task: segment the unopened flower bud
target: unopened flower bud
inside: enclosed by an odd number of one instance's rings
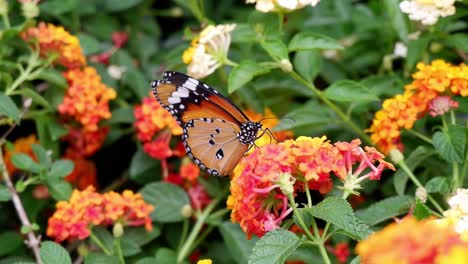
[[[32,19],[38,17],[38,16],[40,12],[39,8],[37,4],[37,1],[29,1],[22,3],[22,7],[21,5],[23,16],[28,19]]]
[[[281,174],[280,174],[276,183],[278,184],[283,194],[288,195],[293,193],[294,192],[294,188],[295,178],[289,173],[283,173]]]
[[[33,100],[30,98],[28,98],[24,100],[23,105],[24,108],[30,108],[32,104]]]
[[[416,191],[415,195],[417,199],[418,199],[423,203],[425,203],[427,200],[427,192],[425,188],[423,187],[418,187],[416,190]]]
[[[193,211],[192,207],[188,204],[187,204],[183,206],[181,210],[181,213],[183,217],[188,218],[192,216],[193,212]]]
[[[288,59],[282,59],[280,62],[280,67],[282,71],[286,73],[290,73],[293,69],[293,67],[291,63]]]
[[[389,154],[390,154],[390,157],[393,162],[393,163],[397,164],[404,160],[404,156],[399,150],[395,148],[396,149],[392,149]]]
[[[124,233],[123,225],[119,222],[115,223],[117,224],[114,224],[113,228],[112,232],[113,230],[113,236],[116,238],[120,238]]]
[[[175,7],[171,9],[170,12],[171,16],[174,17],[179,17],[183,16],[183,12],[182,8],[178,7]]]

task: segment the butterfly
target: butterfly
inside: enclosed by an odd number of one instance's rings
[[[232,102],[212,87],[184,74],[177,72],[168,71],[163,73],[163,79],[151,82],[153,93],[158,101],[177,121],[183,129],[182,139],[188,156],[202,169],[215,176],[225,176],[230,174],[244,154],[265,131],[260,122],[253,122]],[[260,136],[256,136],[260,130],[264,132]]]

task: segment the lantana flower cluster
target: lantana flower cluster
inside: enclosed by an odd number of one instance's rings
[[[255,8],[259,11],[264,13],[273,12],[290,12],[299,9],[301,9],[309,5],[312,6],[316,6],[320,0],[246,0],[246,3],[256,4]]]
[[[442,219],[442,221],[447,221],[453,223],[455,232],[462,234],[467,233],[468,235],[468,189],[457,189],[455,194],[448,199],[448,203],[450,208],[444,212],[445,219]]]
[[[20,153],[25,154],[29,156],[34,160],[37,161],[37,159],[32,149],[32,144],[37,144],[39,143],[35,135],[33,134],[23,138],[18,138],[13,144],[11,149],[7,147],[4,148],[3,159],[5,163],[5,166],[7,171],[10,176],[14,174],[17,170],[13,163],[12,162],[12,158],[15,154],[19,154]]]
[[[125,226],[144,226],[148,230],[152,230],[152,222],[149,214],[154,210],[154,207],[144,201],[141,195],[127,189],[121,194],[112,191],[103,194],[97,193],[93,187],[90,186],[82,191],[74,190],[69,201],[59,201],[56,206],[56,210],[52,216],[48,221],[47,235],[59,242],[69,239],[78,239],[82,240],[90,236],[92,226],[108,226],[119,223]]]
[[[134,125],[137,131],[137,137],[143,144],[143,149],[147,154],[156,159],[163,160],[168,158],[174,155],[180,157],[186,154],[182,144],[174,149],[171,149],[170,142],[172,135],[182,135],[182,129],[175,119],[171,115],[168,111],[164,109],[154,97],[151,95],[144,98],[141,105],[134,106],[134,115],[136,119]]]
[[[403,146],[401,142],[401,129],[411,129],[416,121],[424,116],[428,111],[433,116],[444,114],[450,109],[458,106],[458,103],[450,99],[454,96],[468,96],[468,67],[464,64],[457,66],[452,65],[442,60],[435,60],[429,66],[422,63],[417,64],[418,71],[412,75],[414,81],[410,84],[406,85],[404,93],[384,101],[381,110],[376,113],[371,126],[368,130],[371,134],[371,139],[379,148],[382,152],[387,153],[396,148],[402,150]]]
[[[349,142],[339,142],[332,144],[324,137],[320,138],[300,137],[295,140],[288,140],[278,144],[271,144],[258,148],[251,154],[240,162],[234,171],[231,183],[231,193],[226,204],[231,211],[231,221],[238,222],[249,237],[254,234],[260,237],[267,232],[278,228],[282,221],[291,213],[292,209],[288,203],[288,199],[300,193],[316,190],[323,194],[328,192],[333,188],[332,173],[344,182],[345,191],[352,192],[360,187],[359,183],[366,179],[379,180],[382,172],[385,168],[395,170],[393,166],[383,160],[384,156],[374,148],[370,147],[361,148],[359,139]],[[354,189],[345,190],[351,187]]]
[[[31,43],[33,48],[37,48],[41,57],[48,59],[52,58],[54,63],[63,66],[66,70],[62,73],[68,83],[68,87],[66,91],[62,102],[58,107],[61,121],[68,130],[68,134],[61,139],[69,144],[64,156],[71,157],[75,161],[79,161],[76,165],[84,165],[84,169],[76,166],[73,175],[81,175],[80,171],[94,167],[91,161],[84,160],[101,148],[109,131],[107,127],[100,126],[100,121],[111,118],[111,113],[109,109],[109,101],[117,97],[115,90],[105,85],[94,67],[87,66],[86,60],[77,37],[72,35],[62,27],[42,22],[36,26],[26,29],[21,35],[25,41]],[[85,182],[96,183],[94,173],[89,173],[87,179],[78,184],[80,188],[85,187]]]
[[[225,25],[210,25],[203,29],[198,36],[193,39],[189,48],[184,51],[182,58],[183,62],[188,65],[187,70],[188,75],[198,79],[204,78],[226,63],[227,59],[227,55],[231,41],[231,33],[235,28],[237,24],[227,24]]]
[[[391,224],[382,230],[373,234],[365,240],[362,241],[357,245],[356,250],[361,259],[361,263],[366,264],[380,263],[382,264],[405,263],[409,264],[428,263],[441,264],[464,263],[468,263],[468,236],[463,236],[455,232],[452,226],[446,222],[439,222],[431,219],[419,221],[413,218],[407,218],[400,222]]]
[[[45,58],[52,56],[56,57],[55,62],[69,69],[80,67],[86,65],[86,60],[77,37],[72,35],[63,28],[64,27],[54,25],[49,23],[40,22],[37,27],[31,27],[21,33],[22,38],[28,42],[33,43],[37,43],[40,55]]]
[[[419,21],[425,25],[432,25],[436,23],[440,17],[445,17],[450,16],[455,14],[455,0],[405,0],[400,3],[400,8],[402,12],[408,14],[410,19],[414,21]]]

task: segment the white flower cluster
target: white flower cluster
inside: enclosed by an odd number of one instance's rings
[[[402,12],[408,14],[410,19],[416,21],[421,21],[422,24],[427,25],[431,25],[435,24],[440,17],[444,17],[449,16],[455,14],[455,9],[454,4],[455,0],[405,0],[400,3],[400,8]]]
[[[215,26],[211,25],[202,30],[198,38],[193,41],[191,47],[184,52],[183,59],[188,66],[187,71],[189,75],[195,78],[202,78],[207,76],[214,72],[218,68],[222,66],[227,58],[228,51],[231,41],[231,33],[235,28],[237,24],[229,24],[227,25],[219,25]]]
[[[295,10],[300,9],[308,5],[315,6],[321,0],[246,0],[246,3],[255,3],[256,5],[256,9],[261,12],[265,13],[269,12],[284,11],[289,12]]]
[[[462,232],[468,231],[468,189],[463,189],[459,188],[456,192],[448,201],[450,209],[444,212],[444,216],[455,220],[455,231],[459,233],[464,233]]]

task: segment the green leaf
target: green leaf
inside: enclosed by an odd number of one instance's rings
[[[159,248],[156,253],[155,256],[155,262],[152,263],[162,263],[162,264],[166,263],[168,264],[173,263],[177,263],[177,257],[176,253],[172,250],[167,248]]]
[[[400,2],[399,0],[385,0],[383,4],[384,4],[384,10],[389,13],[390,21],[395,31],[399,36],[399,38],[405,42],[407,41],[408,37],[408,28],[405,21],[405,14],[402,13],[399,6]]]
[[[70,12],[78,7],[78,0],[49,0],[44,2],[39,5],[41,12],[54,15],[57,16]]]
[[[96,38],[101,39],[110,40],[113,32],[117,31],[122,28],[117,18],[111,14],[107,14],[103,12],[99,12],[92,16],[87,17],[86,21],[83,25],[87,32],[91,34]],[[112,59],[118,52],[119,54],[121,50],[118,50],[111,58],[112,64],[122,65],[121,64],[113,62]]]
[[[277,229],[266,234],[258,241],[253,249],[248,262],[250,264],[280,264],[284,263],[289,255],[290,255],[300,246],[301,242],[297,235],[289,231],[282,229]]]
[[[16,105],[10,97],[6,95],[2,92],[0,92],[0,114],[1,114],[13,119],[15,122],[19,122],[21,113],[17,106]]]
[[[0,202],[5,202],[11,200],[11,194],[8,189],[4,184],[0,184]]]
[[[405,162],[408,166],[411,171],[415,169],[424,161],[429,157],[435,154],[435,151],[422,146],[418,146],[405,160]],[[398,195],[402,195],[405,193],[406,185],[408,180],[408,176],[404,170],[397,170],[393,177],[393,184]]]
[[[11,160],[14,166],[19,169],[22,170],[37,173],[41,170],[38,164],[29,156],[23,153],[19,153],[13,155]]]
[[[412,198],[409,196],[394,196],[386,198],[375,203],[364,209],[358,210],[356,212],[356,216],[363,221],[366,225],[373,226],[383,222],[397,216],[408,212],[412,205]]]
[[[66,135],[67,133],[68,135],[68,130],[63,126],[65,125],[60,124],[54,119],[51,118],[47,124],[47,128],[51,137],[52,140],[57,140]]]
[[[296,51],[293,62],[295,70],[303,77],[311,83],[320,72],[322,65],[322,59],[321,55],[318,51],[312,50],[305,50],[301,51]]]
[[[450,183],[448,179],[445,177],[439,176],[437,177],[432,178],[425,184],[425,188],[428,193],[433,193],[448,194],[450,191]]]
[[[134,93],[140,100],[149,95],[150,85],[149,86],[150,83],[141,72],[135,69],[128,69],[124,74],[122,78],[122,82],[131,89],[132,89]]]
[[[159,262],[155,259],[157,258],[149,257],[146,257],[142,258],[136,261],[134,264],[146,264],[163,263],[176,263],[174,262]],[[176,258],[174,258],[173,261],[176,261]]]
[[[32,258],[25,256],[9,256],[4,258],[3,257],[0,261],[0,264],[38,264]]]
[[[468,52],[468,44],[467,46],[468,40],[468,34],[464,33],[458,33],[454,34],[450,34],[447,38],[447,44],[452,47],[456,49],[458,49],[465,52]]]
[[[255,41],[256,37],[256,35],[249,25],[245,24],[239,23],[236,27],[232,32],[231,35],[232,43],[251,43]]]
[[[240,64],[234,67],[229,75],[228,82],[228,93],[232,93],[244,85],[249,82],[256,76],[264,74],[270,71],[270,68],[261,66],[253,61],[246,60],[241,62]]]
[[[117,256],[109,256],[105,254],[101,253],[94,252],[90,252],[86,257],[84,263],[87,264],[102,264],[115,263],[119,263],[119,260]]]
[[[129,174],[130,178],[133,179],[137,178],[140,175],[148,171],[154,171],[153,169],[158,166],[158,165],[157,161],[156,161],[149,156],[140,148],[135,153],[130,163]]]
[[[157,226],[153,226],[153,228],[151,231],[147,231],[144,227],[126,227],[125,230],[125,239],[131,240],[132,241],[137,244],[137,245],[142,246],[152,241],[158,237],[159,237],[161,232],[159,228]]]
[[[415,66],[417,62],[421,61],[424,54],[425,54],[430,41],[430,37],[425,35],[424,35],[414,40],[409,41],[407,55],[405,62],[405,71],[410,72],[412,72],[414,67]]]
[[[173,184],[162,182],[155,182],[147,185],[140,191],[143,196],[145,201],[155,206],[155,210],[151,214],[152,218],[156,221],[163,222],[176,222],[180,221],[184,218],[181,213],[182,207],[186,205],[190,205],[190,202],[186,192],[181,188]]]
[[[281,35],[279,30],[280,26],[278,18],[276,14],[270,13],[252,12],[248,20],[249,24],[254,32],[255,32],[256,38],[261,37],[266,38],[264,39],[275,37]]]
[[[13,252],[21,246],[23,245],[23,238],[19,233],[12,231],[5,231],[7,232],[0,233],[0,257],[8,255]]]
[[[59,87],[65,89],[68,85],[67,81],[66,80],[63,76],[58,70],[51,68],[47,68],[43,70],[39,72],[39,73],[36,77],[36,79],[38,79],[46,81]]]
[[[461,163],[464,158],[464,148],[466,140],[466,136],[464,128],[456,126],[449,126],[448,131],[445,132],[439,131],[433,134],[432,141],[435,148],[439,155],[443,158],[449,162],[454,162]]]
[[[46,109],[50,111],[53,111],[53,107],[51,105],[44,97],[34,90],[26,87],[24,87],[15,91],[14,90],[14,94],[19,94],[32,99],[34,101],[32,102],[42,106]]]
[[[246,235],[239,225],[231,222],[223,222],[219,227],[222,236],[224,241],[229,249],[233,258],[235,259],[237,263],[247,263],[248,260],[253,248],[259,239],[256,237],[251,238],[253,239],[248,240]]]
[[[377,101],[380,99],[366,87],[360,83],[350,80],[342,80],[336,82],[331,85],[325,90],[324,95],[331,100],[343,102],[360,102],[373,101]]]
[[[71,195],[73,189],[70,183],[67,182],[62,180],[56,180],[48,179],[47,183],[48,189],[51,195],[55,200],[59,201],[64,200],[68,200]]]
[[[121,107],[123,108],[118,108],[113,111],[112,112],[112,117],[107,121],[111,124],[132,124],[135,122],[134,109],[133,107]]]
[[[290,51],[304,50],[325,49],[343,49],[343,47],[334,39],[324,35],[308,32],[300,32],[295,35],[291,40],[288,47]]]
[[[41,243],[40,254],[41,259],[44,263],[51,264],[65,264],[69,263],[72,264],[71,259],[67,251],[60,245],[54,242],[50,241],[45,241]]]
[[[413,214],[418,220],[424,219],[432,216],[432,214],[429,208],[423,203],[418,199],[417,201],[416,199],[416,204],[414,209]]]
[[[117,1],[111,0],[107,0],[105,1],[106,5],[106,10],[113,12],[118,11],[122,11],[133,7],[137,5],[143,1],[141,0],[121,0]]]
[[[333,114],[330,109],[324,107],[315,100],[311,100],[303,106],[288,113],[281,119],[279,124],[274,128],[275,131],[290,130],[299,127],[308,126],[312,126],[316,127],[328,125],[333,118]]]
[[[350,236],[355,239],[361,240],[365,238],[372,233],[368,226],[355,216],[351,207],[347,201],[343,199],[335,197],[329,197],[324,200],[318,204],[310,208],[304,209],[313,216],[335,225],[335,226],[344,230]]]
[[[114,238],[112,234],[105,228],[101,226],[96,226],[92,228],[92,232],[95,237],[101,242],[103,247],[112,254],[114,253],[112,253],[114,250]],[[95,244],[93,240],[91,240],[94,244]]]
[[[48,167],[52,164],[51,159],[46,150],[45,148],[38,144],[32,144],[32,149],[40,164],[47,168]]]
[[[141,252],[142,250],[138,244],[132,240],[126,239],[124,236],[121,241],[121,246],[123,253],[124,257],[125,255],[126,257],[135,255]]]
[[[79,33],[77,36],[84,53],[84,55],[88,55],[97,53],[101,51],[102,51],[101,45],[99,41],[95,38],[89,34]]]
[[[72,173],[74,168],[74,164],[72,161],[63,159],[64,160],[58,160],[53,163],[51,168],[48,174],[48,179],[58,179],[63,178],[67,176],[71,173]]]
[[[274,38],[276,39],[268,39],[261,43],[262,46],[267,52],[270,56],[279,60],[286,59],[288,59],[288,49],[286,45],[279,39]]]

